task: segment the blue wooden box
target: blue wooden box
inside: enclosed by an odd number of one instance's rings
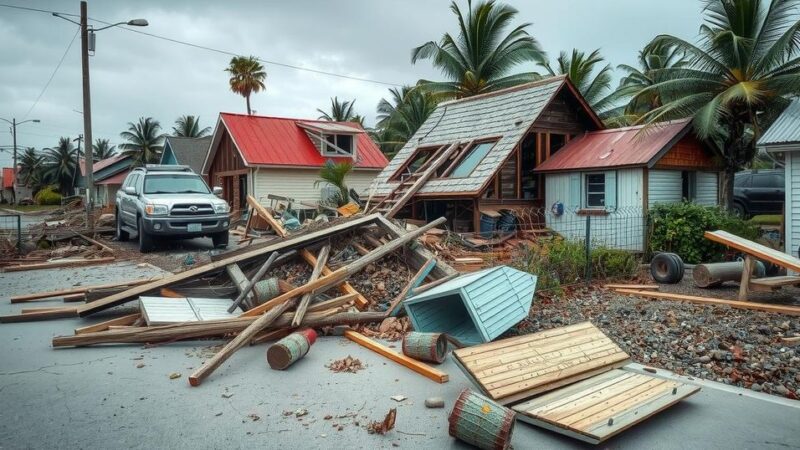
[[[491,341],[526,317],[532,304],[537,279],[534,275],[505,266],[500,266],[473,273],[463,275],[404,301],[404,307],[416,332],[441,332],[449,334],[468,346]]]

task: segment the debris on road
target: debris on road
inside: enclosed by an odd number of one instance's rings
[[[356,373],[359,371],[364,369],[365,367],[360,360],[349,355],[345,358],[333,361],[326,366],[328,368],[332,371],[338,373],[343,372],[352,373]]]
[[[396,419],[396,408],[391,408],[388,412],[382,421],[380,420],[371,422],[367,425],[367,429],[368,433],[373,434],[377,434],[384,435],[388,432],[394,428]]]

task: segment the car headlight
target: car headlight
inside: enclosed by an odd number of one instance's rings
[[[151,204],[146,204],[144,209],[146,214],[152,216],[157,216],[168,215],[169,209],[167,205]]]
[[[228,213],[230,210],[229,204],[225,203],[214,203],[213,206],[215,213]]]

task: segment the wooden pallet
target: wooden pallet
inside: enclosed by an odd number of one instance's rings
[[[648,418],[699,391],[699,387],[648,375],[634,373],[616,369],[541,396],[513,407],[520,420],[594,444],[598,444]]]

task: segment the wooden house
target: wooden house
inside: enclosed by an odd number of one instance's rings
[[[270,194],[289,197],[298,201],[319,202],[327,188],[324,184],[316,184],[320,168],[328,161],[353,163],[353,169],[346,179],[347,186],[357,192],[366,194],[374,178],[389,162],[358,123],[348,123],[221,113],[217,122],[203,166],[202,172],[212,185],[223,187],[223,196],[235,211],[245,207],[247,194],[261,200]]]
[[[796,257],[800,255],[800,100],[795,99],[775,121],[758,141],[758,147],[776,156],[784,161],[785,198],[784,203],[785,245],[786,253]]]
[[[376,196],[384,198],[384,204],[391,204],[391,199],[419,179],[424,179],[423,183],[413,186],[414,194],[397,216],[423,220],[444,216],[448,218],[449,226],[458,231],[479,230],[480,213],[501,209],[544,207],[546,192],[544,175],[533,171],[573,139],[591,131],[603,129],[603,124],[569,80],[562,75],[477,96],[441,103],[377,178]]]

